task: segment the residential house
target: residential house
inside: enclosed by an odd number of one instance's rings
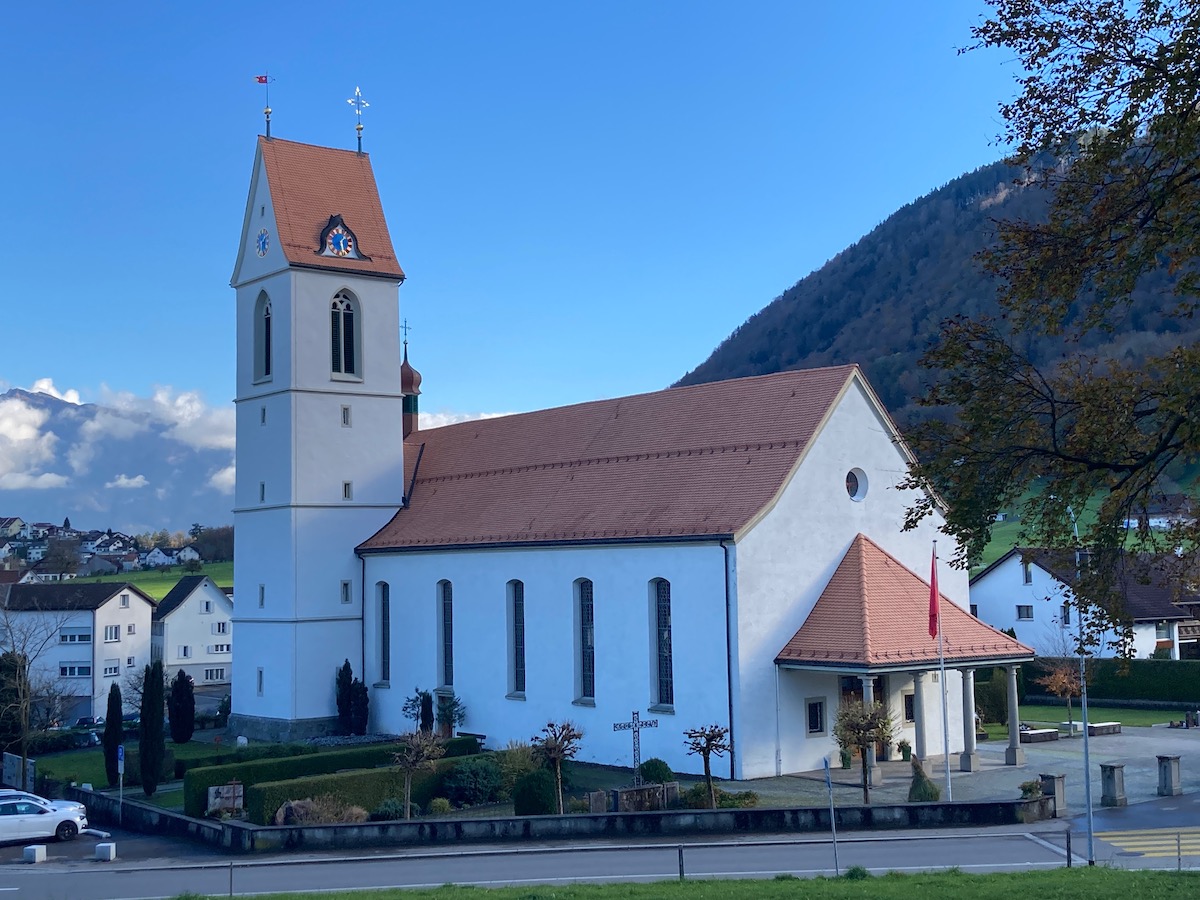
[[[174,565],[176,561],[177,552],[174,548],[166,547],[156,547],[147,553],[144,562],[145,566],[154,568]]]
[[[0,517],[0,537],[7,537],[12,538],[17,537],[21,534],[25,524],[19,517]]]
[[[183,563],[195,561],[202,561],[202,557],[194,544],[189,544],[184,547],[179,549],[175,556],[178,563]]]
[[[158,605],[154,612],[152,630],[152,658],[161,660],[169,678],[181,670],[192,676],[196,684],[229,684],[232,673],[232,628],[233,608],[232,599],[206,575],[184,576]]]
[[[970,592],[971,612],[997,629],[1013,628],[1021,642],[1036,649],[1040,656],[1057,656],[1073,653],[1078,620],[1070,587],[1076,582],[1076,562],[1074,552],[1036,548],[1013,548],[971,579]],[[1200,658],[1196,623],[1186,608],[1177,604],[1172,586],[1160,579],[1145,583],[1131,572],[1121,576],[1125,612],[1133,623],[1133,658],[1146,658],[1156,651],[1169,651],[1171,659]],[[1103,633],[1097,656],[1114,656],[1117,651],[1112,645],[1118,635],[1111,631]],[[1179,626],[1188,626],[1182,635]],[[1087,565],[1086,555],[1079,565]]]
[[[59,707],[61,719],[69,721],[80,716],[105,715],[109,686],[128,673],[136,672],[149,663],[153,599],[132,584],[92,583],[22,584],[0,584],[0,650],[15,649],[31,659],[30,678],[40,696]]]

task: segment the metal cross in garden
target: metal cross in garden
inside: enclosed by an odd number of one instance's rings
[[[658,728],[658,719],[641,721],[637,709],[631,713],[631,721],[613,724],[613,732],[629,730],[633,732],[633,752],[634,786],[642,786],[643,780],[640,771],[641,760],[640,741],[640,730],[644,728]]]

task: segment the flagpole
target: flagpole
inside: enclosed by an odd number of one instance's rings
[[[951,766],[949,744],[948,711],[946,677],[944,654],[943,633],[941,622],[941,605],[938,601],[937,608],[937,625],[942,708],[943,740],[945,767],[945,775],[946,797],[947,802],[952,801]],[[933,545],[934,590],[936,590],[936,565],[937,559],[935,538]]]

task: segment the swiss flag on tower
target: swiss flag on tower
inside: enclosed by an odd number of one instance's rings
[[[937,574],[936,542],[932,554],[929,608],[929,633],[931,638],[936,638],[938,634],[939,620],[939,598]]]

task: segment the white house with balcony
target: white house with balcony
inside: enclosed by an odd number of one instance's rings
[[[173,678],[181,669],[191,676],[196,684],[229,684],[232,673],[232,629],[233,607],[232,598],[207,575],[183,576],[154,611],[152,652],[153,658],[162,660],[167,676]]]
[[[153,599],[133,585],[113,583],[86,584],[71,582],[0,585],[0,651],[15,650],[30,658],[30,678],[37,694],[58,704],[58,717],[69,722],[80,716],[105,715],[109,686],[130,673],[140,672],[150,661],[150,640]]]
[[[1045,657],[1073,654],[1078,623],[1071,587],[1076,581],[1074,552],[1039,548],[1014,548],[972,578],[970,584],[971,612],[996,629],[1014,629],[1018,639]],[[1196,658],[1197,642],[1195,623],[1186,607],[1175,604],[1171,586],[1158,579],[1146,584],[1131,572],[1121,579],[1125,613],[1133,627],[1132,657],[1145,658],[1157,651],[1168,654],[1171,659]],[[1094,655],[1104,657],[1116,655],[1115,632],[1106,631]],[[1088,564],[1085,556],[1080,564]]]

